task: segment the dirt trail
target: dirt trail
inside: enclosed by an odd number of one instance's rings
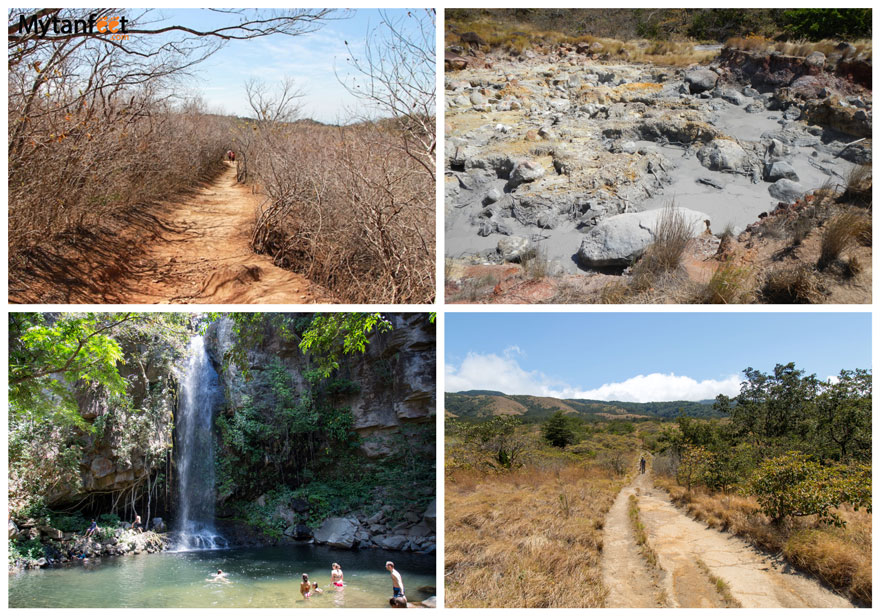
[[[331,293],[298,274],[275,266],[270,257],[253,253],[249,245],[259,199],[249,188],[235,182],[235,167],[225,162],[226,167],[216,179],[192,193],[164,203],[144,207],[128,214],[119,222],[106,221],[89,236],[76,238],[65,251],[42,256],[20,280],[10,284],[10,301],[22,303],[106,303],[139,304],[160,303],[287,304],[332,303],[334,299]]]
[[[622,489],[607,514],[605,520],[601,566],[603,583],[608,591],[605,607],[649,608],[666,606],[661,596],[662,588],[655,583],[653,574],[641,554],[634,538],[631,523],[628,515],[629,497],[636,492],[635,486],[631,485]]]
[[[764,554],[733,535],[717,531],[689,518],[673,506],[664,490],[654,488],[650,474],[637,476],[631,485],[622,491],[606,519],[606,547],[602,559],[612,558],[607,572],[619,571],[625,576],[605,583],[609,590],[607,607],[645,607],[640,580],[649,579],[643,575],[626,575],[626,570],[645,570],[644,562],[637,550],[633,553],[642,563],[632,562],[633,552],[627,551],[627,563],[621,564],[622,552],[613,548],[623,540],[612,536],[609,546],[609,529],[624,527],[629,533],[628,541],[636,548],[625,506],[630,493],[638,493],[640,516],[646,527],[648,542],[657,554],[663,572],[661,586],[670,607],[722,607],[724,602],[707,575],[696,563],[701,560],[711,574],[725,582],[731,595],[745,608],[812,607],[840,608],[853,606],[849,601],[825,588],[809,577],[797,572],[783,561]],[[624,502],[623,508],[617,509],[618,502]],[[603,574],[607,568],[603,561]]]

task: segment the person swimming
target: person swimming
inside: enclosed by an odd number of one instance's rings
[[[343,581],[343,573],[339,564],[334,562],[331,567],[331,584],[337,588],[341,588],[344,586]]]
[[[227,579],[226,574],[220,569],[218,569],[216,574],[209,578],[206,578],[206,581],[213,582],[217,582],[230,583],[230,579]]]

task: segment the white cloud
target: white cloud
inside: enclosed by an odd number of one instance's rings
[[[514,357],[514,348],[521,353],[517,347],[511,347],[504,351],[504,358],[494,354],[469,353],[458,367],[447,363],[445,368],[446,390],[452,392],[479,389],[495,390],[510,394],[522,394],[553,397],[639,402],[712,399],[719,394],[734,396],[738,394],[741,380],[738,375],[732,375],[720,380],[710,379],[699,381],[686,376],[658,373],[634,376],[624,381],[604,384],[597,388],[586,390],[572,386],[537,371],[525,371]]]
[[[840,382],[840,380],[839,376],[833,375],[829,375],[826,379],[827,382],[833,385],[834,385]]]

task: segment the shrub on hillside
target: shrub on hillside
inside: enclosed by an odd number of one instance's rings
[[[856,509],[864,507],[871,511],[871,471],[867,465],[856,465],[849,467],[842,465],[824,466],[800,452],[791,451],[784,455],[765,460],[754,473],[750,482],[750,488],[757,497],[763,512],[777,523],[789,517],[798,517],[816,515],[821,522],[837,526],[844,526],[845,522],[834,509],[845,503],[849,503]]]

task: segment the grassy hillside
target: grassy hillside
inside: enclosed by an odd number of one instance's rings
[[[557,411],[579,416],[584,419],[597,421],[613,419],[670,419],[682,414],[692,417],[706,418],[723,416],[712,407],[712,401],[684,401],[637,403],[631,402],[610,402],[590,400],[564,399],[523,395],[508,395],[501,392],[477,390],[445,394],[445,411],[447,416],[471,419],[484,419],[499,415],[516,415],[527,421],[542,421]]]

